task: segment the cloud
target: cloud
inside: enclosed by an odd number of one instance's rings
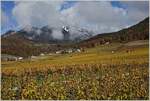
[[[140,1],[133,2],[131,1],[122,2],[120,3],[124,6],[126,6],[126,8],[122,7],[117,7],[112,5],[111,2],[107,1],[98,2],[93,2],[89,1],[91,2],[78,2],[76,5],[69,9],[67,9],[67,20],[71,19],[68,22],[74,21],[71,23],[75,22],[78,23],[78,26],[85,26],[85,28],[93,30],[97,33],[102,33],[116,31],[129,26],[133,25],[142,20],[149,15],[149,7],[148,2]]]
[[[109,32],[114,30],[111,29],[116,29],[121,27],[125,27],[122,25],[125,24],[126,15],[126,11],[125,10],[121,8],[113,7],[110,2],[80,2],[74,7],[76,8],[74,8],[79,16],[79,19],[82,19],[82,22],[84,19],[85,26],[91,28],[89,27],[94,28],[94,30],[100,31],[98,32],[100,33],[108,31]]]
[[[73,7],[66,9],[61,12],[64,18],[63,17],[63,21],[68,24],[74,26],[78,26],[78,28],[83,28],[94,31],[96,33],[100,33],[116,31],[120,29],[125,27],[127,25],[126,20],[127,22],[127,14],[126,10],[122,8],[114,7],[111,4],[111,2],[93,2],[89,1],[91,2],[77,2]]]
[[[48,25],[57,26],[61,24],[60,18],[59,7],[58,5],[62,5],[61,4],[60,0],[59,2],[18,2],[14,9],[13,10],[13,15],[15,16],[17,21],[20,26],[28,26],[28,25],[32,26],[36,26],[40,27],[46,25]]]
[[[144,18],[149,16],[149,1],[127,1],[129,2],[125,1],[124,1],[120,2],[120,3],[125,6],[128,13],[128,18],[130,19],[131,23],[133,23],[143,20]]]
[[[62,39],[63,39],[63,33],[62,35],[61,30],[55,30],[57,29],[53,30],[53,31],[52,35],[54,39],[59,39],[57,40]]]
[[[81,1],[76,2],[74,5],[66,9],[60,10],[64,2],[62,1],[53,1],[29,2],[25,2],[21,1],[23,2],[17,2],[16,5],[13,10],[13,14],[15,17],[20,27],[27,26],[32,26],[41,27],[47,25],[54,27],[60,28],[64,25],[72,26],[73,27],[71,30],[72,34],[79,34],[76,30],[80,28],[84,28],[89,30],[93,30],[94,32],[98,34],[100,33],[116,31],[128,26],[132,25],[142,20],[146,17],[148,16],[148,9],[149,7],[148,2],[140,1],[133,2],[129,1],[119,2],[123,5],[125,5],[125,8],[117,7],[113,6],[110,1],[89,1],[85,2]],[[60,39],[62,36],[59,31],[55,31],[55,38],[59,37]]]

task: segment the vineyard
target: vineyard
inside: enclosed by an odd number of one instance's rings
[[[65,54],[61,55],[47,56],[43,56],[45,57],[34,60],[13,61],[7,62],[2,62],[2,66],[1,73],[2,71],[1,82],[1,98],[4,100],[14,100],[21,99],[28,100],[32,99],[37,100],[51,100],[49,99],[58,100],[68,100],[89,99],[96,100],[96,99],[100,100],[104,99],[107,100],[112,99],[110,100],[120,99],[127,100],[125,99],[132,100],[145,100],[149,99],[149,55],[148,40],[142,45],[136,45],[136,43],[128,45],[129,44],[113,43],[106,45],[101,45],[90,49],[86,49],[86,51],[79,53]]]

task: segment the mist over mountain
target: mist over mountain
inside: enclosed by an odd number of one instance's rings
[[[65,42],[79,42],[79,41],[87,39],[93,36],[94,34],[93,32],[86,29],[74,27],[66,26],[58,27],[44,26],[40,28],[36,27],[28,26],[26,27],[25,27],[18,31],[13,31],[11,30],[2,35],[2,37],[7,37],[13,33],[15,34],[19,34],[28,39],[35,42],[44,43],[48,43]]]

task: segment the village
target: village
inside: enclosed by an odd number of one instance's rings
[[[15,56],[15,55],[1,54],[1,61],[17,61],[28,60],[32,60],[30,61],[37,59],[41,59],[47,56],[51,56],[60,55],[67,54],[76,53],[85,52],[86,50],[86,48],[68,48],[66,49],[62,49],[52,52],[42,52],[38,55],[32,55],[27,57]],[[110,44],[110,42],[108,41],[103,44],[104,45],[106,46]],[[116,53],[114,52],[116,51],[111,51],[112,54]]]
[[[42,52],[38,55],[32,55],[27,57],[15,56],[16,55],[1,54],[1,61],[16,61],[29,60],[33,61],[37,59],[43,59],[50,56],[62,55],[66,54],[77,53],[86,52],[87,49],[85,48],[68,48],[66,49],[62,49],[52,52]],[[131,47],[131,49],[124,50],[124,52],[128,53],[129,54],[133,52],[134,51]],[[103,45],[102,43],[102,46],[107,46],[111,44],[108,40],[107,43],[106,41]],[[113,54],[117,52],[116,50],[109,51],[111,52],[109,53]],[[125,45],[129,45],[127,44],[129,43],[125,44]],[[99,51],[98,49],[97,51]]]
[[[66,49],[58,50],[54,52],[49,53],[45,52],[41,53],[37,56],[31,55],[33,56],[29,56],[26,58],[19,56],[10,55],[6,54],[1,54],[1,61],[21,61],[25,59],[26,59],[30,60],[35,59],[42,56],[49,56],[61,54],[66,54],[77,53],[84,52],[84,49],[80,48],[82,49],[78,48],[68,48],[70,49]]]
[[[43,52],[38,55],[34,56],[36,55],[32,55],[25,58],[25,57],[18,56],[5,54],[1,54],[1,61],[21,61],[27,59],[28,60],[32,60],[36,59],[40,57],[49,56],[63,54],[67,54],[76,53],[85,52],[85,48],[66,48],[68,49],[63,49],[48,53],[47,52]],[[106,42],[102,45],[109,45],[110,44],[109,40],[108,42]],[[114,53],[114,51],[111,52]]]

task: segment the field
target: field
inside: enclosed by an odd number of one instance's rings
[[[105,100],[112,99],[112,100],[119,99],[130,99],[134,100],[139,99],[149,99],[149,46],[148,41],[134,41],[136,42],[131,42],[123,44],[124,43],[113,43],[106,45],[101,45],[94,48],[87,49],[83,52],[80,53],[64,54],[57,55],[57,54],[52,55],[40,56],[36,59],[30,60],[3,62],[1,64],[2,68],[1,69],[2,74],[1,81],[1,98],[5,100],[12,99],[47,99],[45,100],[52,99],[65,99],[63,100],[72,99],[100,99],[98,100],[105,99]]]

